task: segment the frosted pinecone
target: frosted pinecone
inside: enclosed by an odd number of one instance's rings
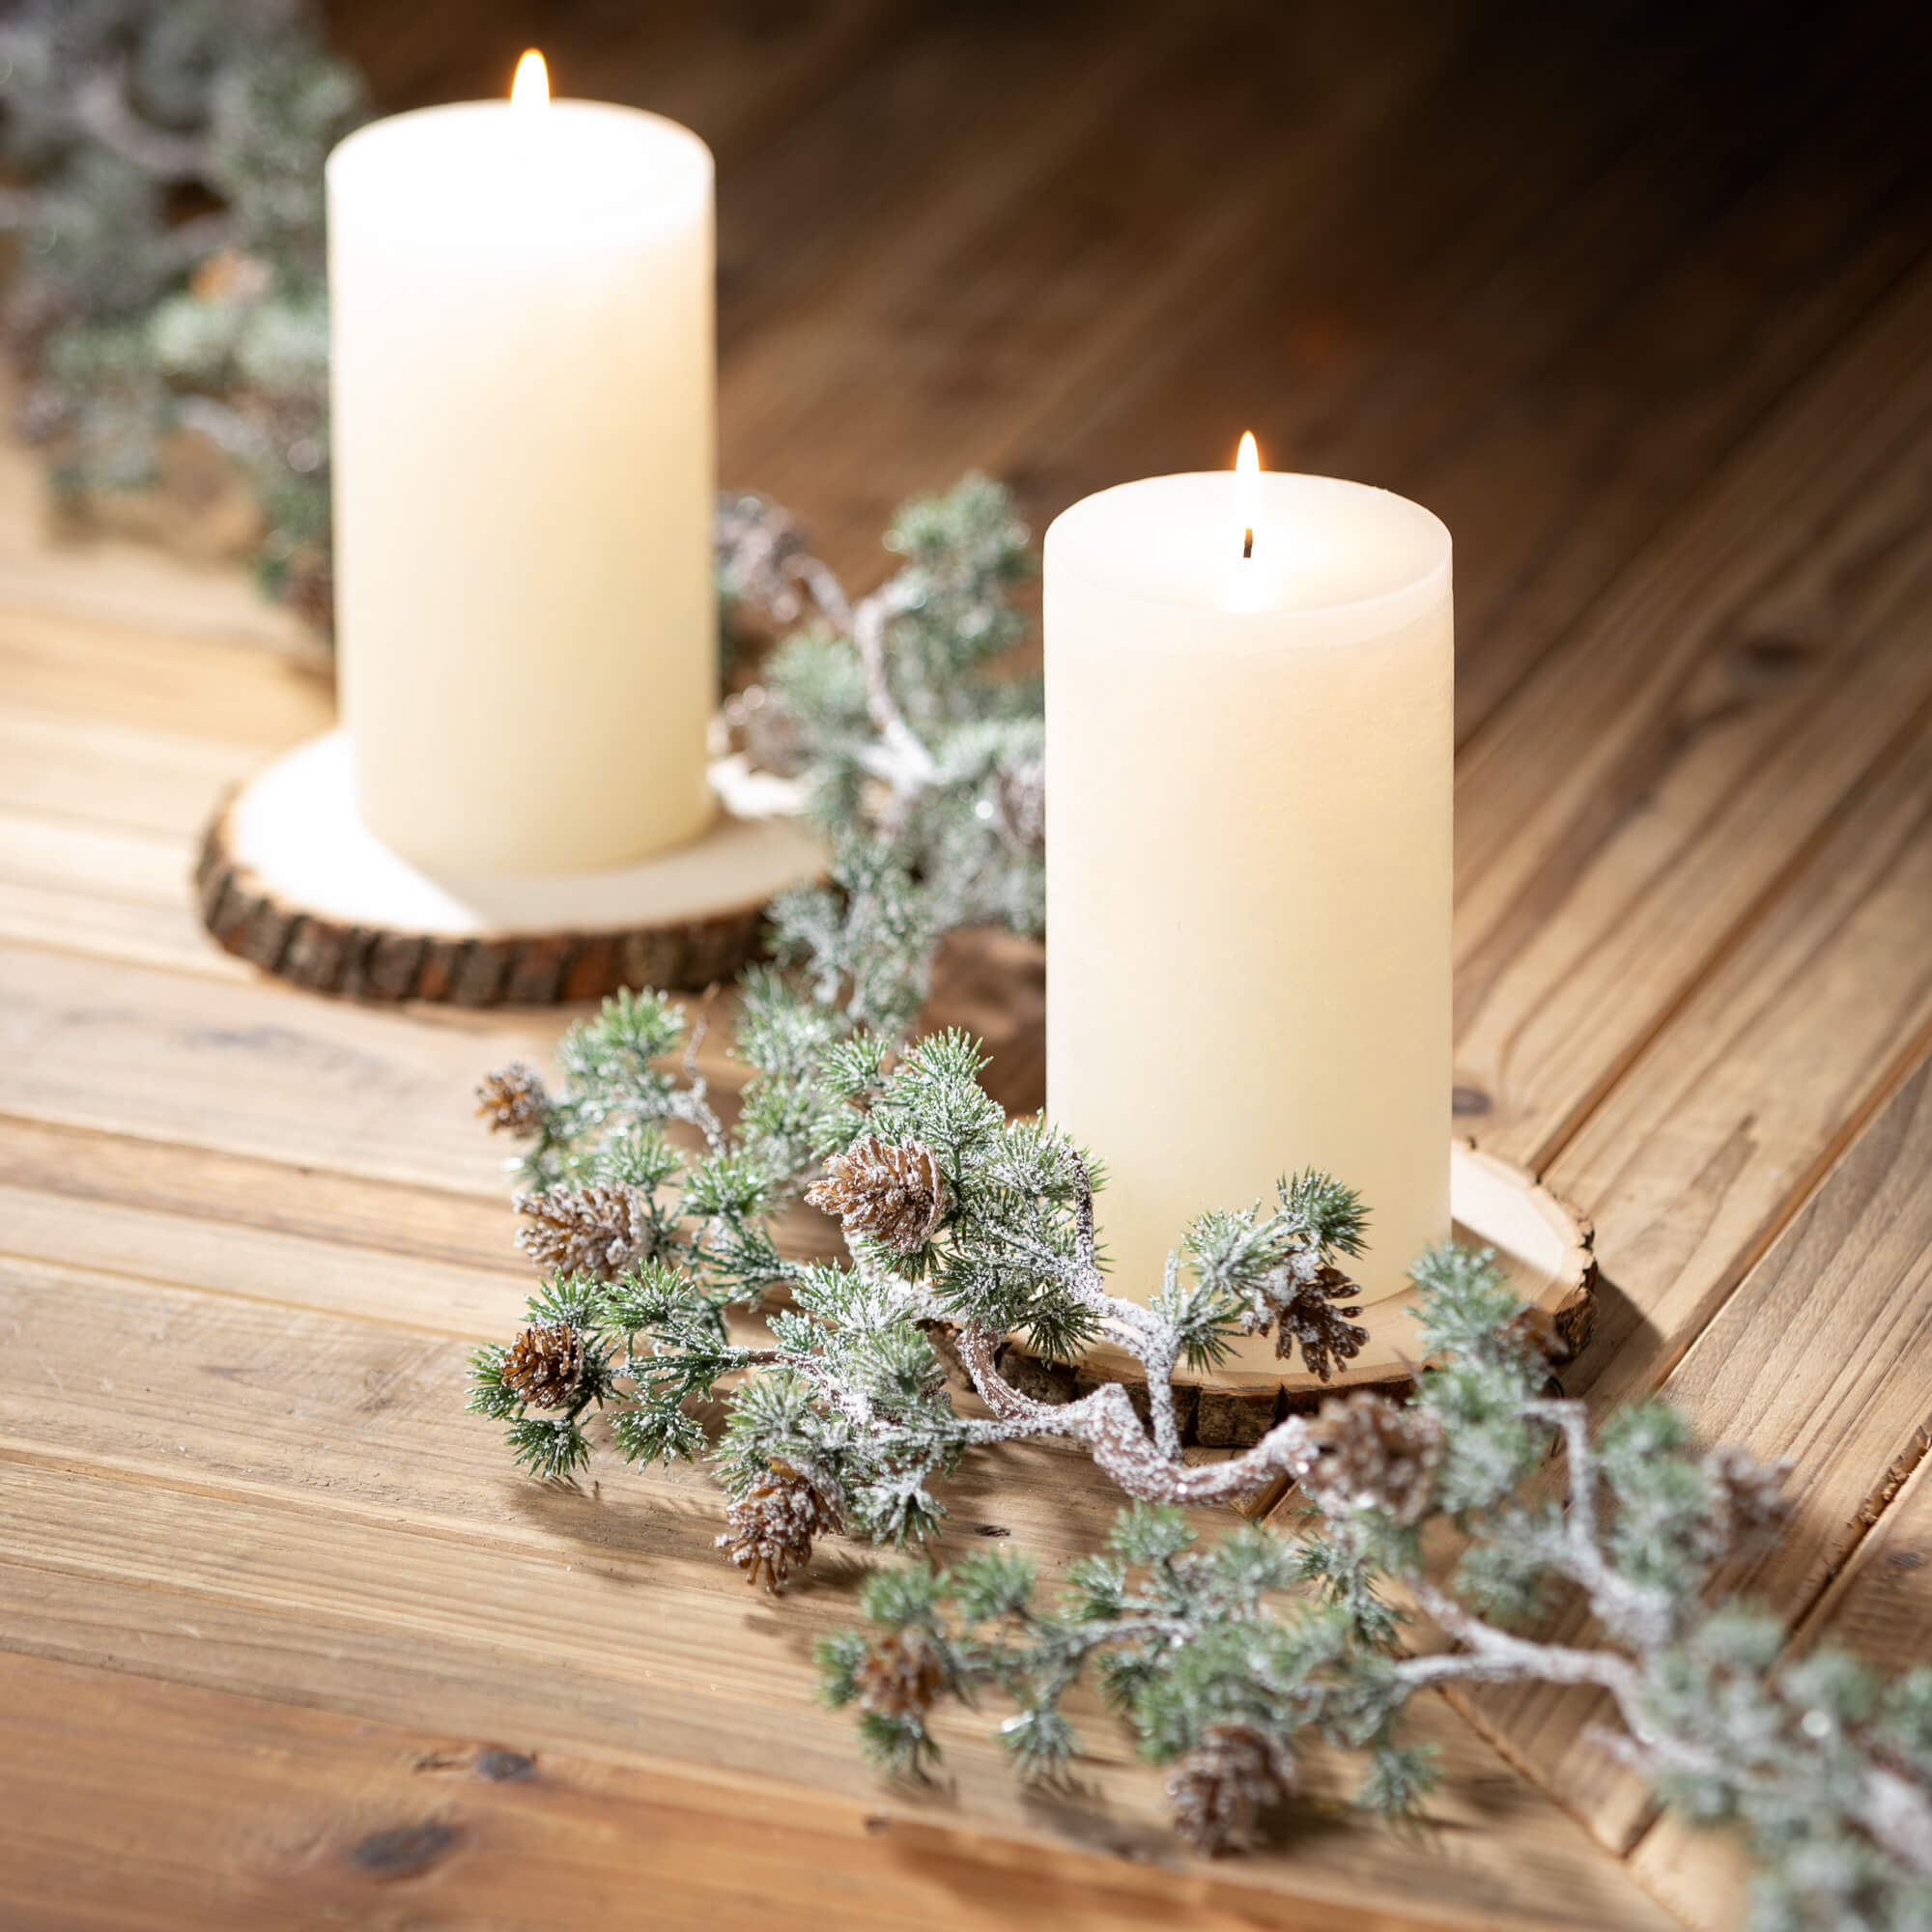
[[[867,1712],[891,1718],[923,1718],[945,1690],[947,1674],[942,1653],[928,1633],[913,1625],[881,1636],[868,1647],[855,1673],[860,1705]]]
[[[795,778],[806,763],[799,721],[792,709],[762,685],[754,684],[727,697],[721,708],[728,747],[754,769],[784,778]]]
[[[1443,1453],[1443,1427],[1437,1418],[1424,1411],[1402,1406],[1378,1395],[1364,1391],[1323,1407],[1308,1431],[1321,1452],[1318,1462],[1303,1478],[1303,1488],[1330,1515],[1345,1515],[1358,1508],[1381,1509],[1401,1523],[1413,1524],[1427,1512],[1434,1492],[1434,1477]]]
[[[274,271],[266,262],[236,247],[226,247],[208,255],[197,266],[189,277],[189,289],[198,299],[209,302],[242,304],[258,300],[269,294],[274,283]]]
[[[506,1131],[519,1136],[534,1135],[544,1124],[551,1105],[540,1075],[532,1068],[519,1062],[487,1075],[477,1089],[478,1115],[489,1120],[491,1131]]]
[[[715,1539],[715,1546],[727,1550],[734,1564],[747,1572],[749,1582],[755,1584],[762,1578],[768,1592],[776,1594],[784,1588],[792,1570],[810,1561],[814,1537],[841,1527],[836,1509],[799,1470],[775,1459],[764,1475],[726,1508],[726,1530]]]
[[[517,1236],[518,1244],[543,1270],[588,1274],[606,1280],[614,1278],[648,1247],[652,1236],[648,1191],[625,1184],[596,1183],[515,1196],[513,1207],[528,1220]]]
[[[1167,1782],[1166,1793],[1176,1830],[1199,1851],[1209,1856],[1249,1847],[1254,1841],[1260,1813],[1292,1794],[1297,1780],[1293,1760],[1283,1745],[1256,1725],[1223,1723],[1208,1726]]]
[[[1323,1264],[1314,1250],[1301,1250],[1293,1255],[1272,1296],[1264,1295],[1253,1325],[1264,1327],[1270,1316],[1277,1321],[1276,1355],[1286,1360],[1298,1346],[1306,1369],[1326,1383],[1338,1366],[1359,1354],[1369,1331],[1351,1319],[1360,1313],[1359,1288],[1344,1271]]]
[[[932,1151],[916,1142],[895,1147],[869,1135],[826,1162],[826,1175],[807,1192],[807,1201],[840,1219],[848,1236],[864,1236],[902,1255],[914,1254],[930,1240],[943,1216],[947,1203],[944,1178]]]
[[[721,587],[729,598],[750,603],[780,627],[793,626],[805,609],[798,584],[798,569],[810,566],[805,533],[798,522],[777,502],[756,493],[746,492],[719,497],[714,510],[713,540]]]
[[[566,1323],[529,1325],[519,1332],[505,1358],[502,1380],[531,1406],[546,1409],[566,1407],[581,1379],[583,1364],[582,1341],[577,1330]]]
[[[1045,853],[1044,757],[1031,757],[999,769],[995,789],[999,825],[1007,840],[1018,851],[1037,858]]]
[[[1704,1459],[1703,1467],[1712,1481],[1718,1506],[1715,1512],[1720,1555],[1761,1545],[1778,1536],[1792,1514],[1792,1504],[1781,1489],[1791,1467],[1787,1462],[1762,1463],[1738,1446],[1726,1444],[1712,1450]]]

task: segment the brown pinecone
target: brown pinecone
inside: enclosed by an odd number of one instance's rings
[[[334,629],[335,604],[332,566],[328,554],[313,546],[300,546],[292,558],[282,582],[281,598],[294,612],[325,640],[332,637]]]
[[[56,384],[30,383],[23,386],[14,407],[14,426],[22,440],[34,446],[51,441],[67,428],[71,416],[71,404]]]
[[[762,1577],[767,1591],[776,1594],[784,1588],[792,1569],[810,1561],[813,1537],[841,1527],[836,1510],[803,1473],[781,1461],[774,1459],[767,1471],[745,1495],[729,1503],[726,1513],[727,1530],[715,1538],[715,1546],[728,1550],[734,1564],[748,1572],[748,1581],[755,1585]]]
[[[1525,1343],[1546,1362],[1553,1368],[1565,1366],[1576,1357],[1577,1349],[1558,1325],[1556,1318],[1548,1310],[1532,1305],[1521,1309],[1507,1324],[1505,1333]]]
[[[1317,1264],[1317,1257],[1308,1253],[1291,1264],[1289,1289],[1277,1311],[1276,1355],[1287,1360],[1298,1345],[1305,1368],[1326,1383],[1337,1366],[1358,1355],[1368,1337],[1368,1330],[1350,1319],[1362,1311],[1359,1303],[1350,1299],[1361,1292],[1356,1284],[1339,1268]]]
[[[934,1153],[917,1142],[895,1147],[868,1135],[826,1163],[827,1174],[808,1191],[806,1199],[819,1208],[841,1219],[846,1234],[866,1236],[901,1254],[914,1254],[930,1239],[945,1211],[947,1188]]]
[[[517,1236],[518,1244],[542,1269],[586,1273],[608,1281],[636,1260],[650,1238],[646,1190],[624,1184],[599,1183],[515,1196],[512,1207],[529,1222]]]
[[[1303,1479],[1303,1486],[1321,1507],[1336,1515],[1366,1506],[1384,1510],[1400,1523],[1414,1524],[1427,1511],[1433,1494],[1434,1477],[1443,1452],[1443,1427],[1435,1417],[1365,1391],[1325,1406],[1309,1428],[1321,1450],[1320,1460]]]
[[[787,779],[798,776],[805,763],[799,722],[792,710],[764,686],[754,683],[725,698],[720,710],[729,750],[744,756],[751,768]]]
[[[0,303],[0,346],[24,371],[34,365],[51,335],[78,319],[79,299],[66,281],[14,275],[4,303]]]
[[[526,1065],[516,1063],[487,1075],[477,1089],[478,1115],[489,1120],[491,1131],[504,1130],[523,1137],[536,1133],[543,1124],[551,1105],[540,1075]]]
[[[566,1323],[526,1326],[518,1335],[509,1351],[503,1370],[503,1380],[526,1403],[536,1408],[554,1409],[566,1406],[578,1384],[583,1366],[582,1342],[577,1330]]]
[[[203,258],[189,276],[190,292],[200,300],[222,303],[246,303],[260,299],[271,290],[275,274],[267,263],[239,248],[226,246]]]
[[[1253,1725],[1222,1722],[1208,1727],[1167,1782],[1166,1791],[1176,1830],[1199,1851],[1208,1856],[1248,1848],[1254,1841],[1259,1813],[1292,1794],[1297,1781],[1293,1759],[1278,1741]]]
[[[1007,839],[1016,850],[1034,857],[1043,856],[1045,845],[1044,760],[1036,756],[1000,769],[996,781],[998,823]]]
[[[1710,1451],[1703,1463],[1717,1492],[1721,1554],[1747,1548],[1772,1540],[1782,1531],[1792,1513],[1792,1504],[1781,1489],[1790,1467],[1786,1462],[1761,1463],[1742,1448],[1726,1444]]]
[[[940,1649],[926,1632],[911,1626],[879,1637],[867,1649],[855,1673],[860,1706],[868,1713],[894,1718],[923,1718],[946,1689],[946,1669]]]

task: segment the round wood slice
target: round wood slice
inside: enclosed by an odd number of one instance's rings
[[[1451,1199],[1455,1238],[1470,1246],[1492,1249],[1506,1266],[1530,1311],[1534,1333],[1556,1368],[1577,1356],[1588,1343],[1594,1317],[1597,1271],[1591,1222],[1527,1173],[1460,1139],[1452,1143]],[[1409,1298],[1399,1294],[1364,1308],[1356,1321],[1370,1332],[1361,1352],[1324,1382],[1310,1375],[1227,1368],[1175,1385],[1184,1442],[1222,1449],[1250,1446],[1289,1412],[1311,1410],[1334,1395],[1367,1387],[1397,1394],[1409,1388],[1423,1351]],[[1111,1347],[1095,1348],[1078,1366],[1042,1365],[1009,1343],[1001,1355],[1002,1371],[1023,1390],[1048,1400],[1068,1400],[1102,1379],[1145,1388],[1137,1361]]]
[[[420,1000],[471,1006],[546,1005],[599,998],[624,985],[696,989],[731,976],[760,950],[765,907],[778,893],[822,875],[824,849],[792,813],[788,788],[726,758],[711,767],[721,810],[712,829],[696,841],[628,868],[544,878],[431,875],[405,862],[365,829],[355,812],[348,741],[339,730],[304,744],[265,768],[223,803],[206,834],[195,879],[204,922],[219,945],[262,969],[310,990],[384,1002]]]

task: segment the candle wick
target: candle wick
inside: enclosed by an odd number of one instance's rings
[[[1254,533],[1252,527],[1244,529],[1244,542],[1242,555],[1244,559],[1251,559],[1253,554]]]

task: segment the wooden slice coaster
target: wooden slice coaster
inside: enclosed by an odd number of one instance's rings
[[[268,972],[313,991],[384,1002],[418,1000],[472,1006],[554,1004],[599,998],[624,985],[696,989],[731,976],[760,951],[765,907],[779,893],[821,876],[825,852],[792,811],[787,788],[726,758],[711,768],[721,809],[712,830],[688,845],[622,869],[543,878],[431,875],[407,863],[363,828],[355,809],[349,742],[339,730],[304,744],[269,766],[224,802],[206,834],[195,879],[205,924],[220,946]]]
[[[1590,1221],[1540,1184],[1536,1178],[1461,1139],[1452,1143],[1451,1200],[1455,1238],[1472,1247],[1493,1249],[1528,1306],[1535,1335],[1556,1369],[1581,1352],[1591,1335],[1598,1274]],[[1309,1374],[1224,1369],[1176,1390],[1183,1441],[1204,1448],[1226,1449],[1250,1446],[1286,1414],[1314,1409],[1327,1399],[1364,1387],[1397,1394],[1408,1388],[1424,1352],[1408,1296],[1397,1295],[1364,1308],[1356,1321],[1370,1332],[1361,1352],[1324,1383]],[[1078,1366],[1041,1365],[1009,1343],[1001,1355],[1002,1370],[1016,1386],[1044,1400],[1067,1400],[1106,1379],[1145,1388],[1138,1362],[1112,1347],[1095,1348]]]

